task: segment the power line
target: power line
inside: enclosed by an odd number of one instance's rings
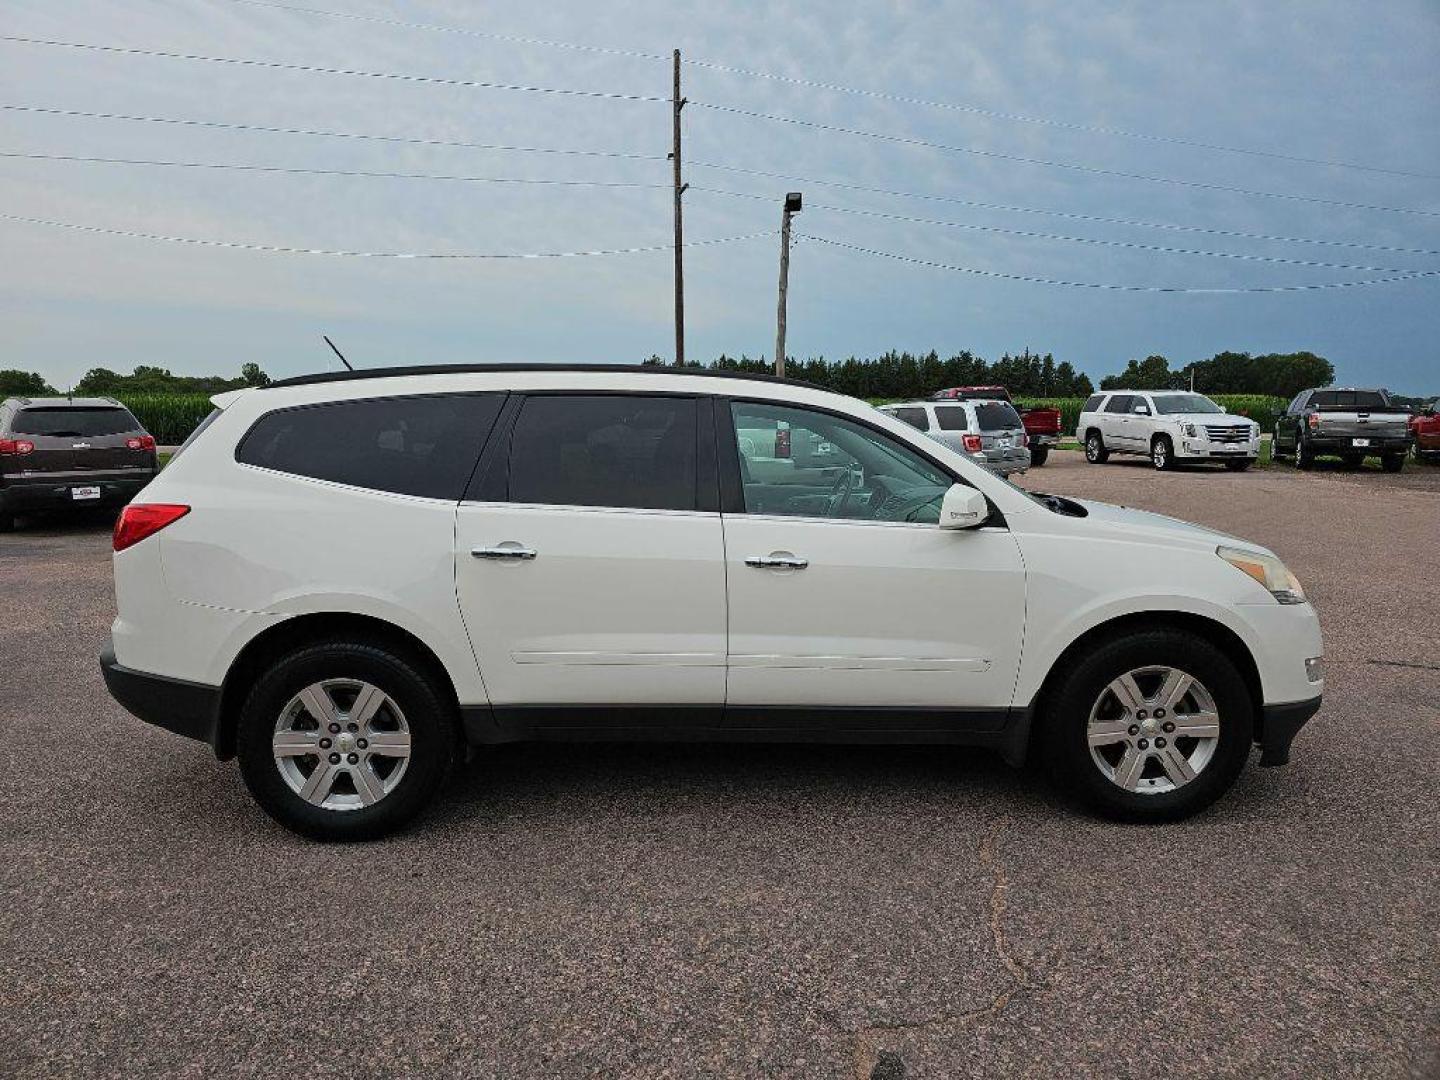
[[[908,264],[984,277],[1028,283],[1121,292],[1187,294],[1221,294],[1284,293],[1361,287],[1394,283],[1440,275],[1440,270],[1407,271],[1392,277],[1351,281],[1272,286],[1220,287],[1193,287],[1157,286],[1087,282],[1017,274],[967,267],[890,252],[826,238],[811,234],[804,234],[803,239],[838,248]]]
[[[0,104],[0,110],[48,115],[184,126],[210,129],[371,141],[397,144],[496,151],[647,161],[666,161],[665,155],[627,152],[485,143],[298,128],[292,128],[208,120],[100,112],[18,104]]]
[[[584,98],[641,102],[668,102],[667,98],[649,95],[460,79],[434,76],[379,72],[243,58],[225,57],[33,38],[0,34],[0,42],[5,42],[93,51],[114,54],[193,61],[317,74],[348,76],[446,86],[535,93]]]
[[[717,162],[689,161],[688,167],[723,171],[737,174],[893,197],[945,203],[980,209],[1058,217],[1063,219],[1274,242],[1298,243],[1421,256],[1440,256],[1440,250],[1410,248],[1361,242],[1289,236],[1222,229],[1213,227],[1167,223],[1006,204],[993,203],[944,194],[915,192],[777,172],[745,168]],[[770,199],[774,196],[753,196]]]
[[[18,215],[0,212],[0,220],[103,235],[189,245],[254,251],[266,253],[368,258],[432,260],[522,260],[570,258],[648,253],[673,250],[671,244],[554,252],[497,253],[427,253],[367,251],[297,247],[177,236],[111,228]],[[753,233],[687,242],[686,247],[712,246],[739,242],[774,235],[773,229]]]
[[[1440,179],[1440,174],[1406,170],[1229,145],[1112,127],[1030,116],[961,103],[938,100],[775,73],[705,59],[682,58],[685,65],[723,73],[895,103],[963,113],[998,120],[1044,126],[1062,130],[1133,139],[1291,162],[1421,179]],[[230,0],[235,3],[305,14],[498,41],[664,62],[670,59],[669,55],[638,50],[566,42],[301,6],[267,0]]]
[[[472,175],[443,174],[258,165],[241,163],[227,163],[121,158],[0,151],[0,159],[13,159],[200,169],[282,174],[317,175],[370,178],[447,181],[494,184],[635,189],[656,189],[669,188],[666,184],[656,183],[478,176]]]
[[[1420,256],[1440,256],[1440,251],[1351,241],[1277,235],[1173,223],[1167,223],[981,201],[942,194],[913,192],[743,167],[717,162],[687,161],[688,166],[737,174],[895,197],[948,203],[979,209],[1057,217],[1063,219],[1272,242],[1295,243]],[[665,155],[569,148],[541,147],[394,136],[381,134],[281,127],[211,120],[113,113],[0,102],[0,110],[38,114],[182,126],[209,129],[356,140],[409,145],[660,162],[666,160]],[[716,194],[772,200],[773,196],[704,189]],[[262,0],[233,0],[259,4]]]
[[[692,99],[690,105],[719,113],[788,124],[814,130],[874,139],[897,144],[1079,172],[1089,175],[1112,177],[1236,194],[1296,201],[1343,208],[1440,217],[1440,211],[1351,202],[1298,194],[1250,189],[1173,177],[1159,176],[1031,157],[855,128]]]
[[[1326,269],[1393,274],[1407,273],[1406,269],[1349,264],[1242,253],[1222,252],[1041,232],[934,219],[811,202],[806,209],[877,218],[887,220],[1028,238],[1112,247],[1169,254],[1252,261]],[[691,190],[710,194],[773,202],[773,196],[764,196],[704,187],[692,186]]]

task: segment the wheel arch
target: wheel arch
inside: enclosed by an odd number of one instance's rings
[[[433,679],[442,696],[454,708],[457,724],[459,713],[458,695],[451,674],[432,649],[411,632],[378,617],[350,612],[316,612],[287,618],[265,629],[244,646],[231,664],[222,683],[215,746],[217,757],[227,761],[235,756],[238,719],[246,697],[259,674],[282,656],[309,645],[330,642],[359,642],[391,649],[406,655]]]
[[[1083,655],[1118,637],[1139,631],[1174,630],[1190,633],[1208,642],[1234,663],[1246,685],[1254,708],[1255,738],[1258,743],[1263,733],[1264,692],[1258,665],[1250,649],[1236,632],[1219,621],[1204,615],[1183,611],[1155,611],[1124,614],[1103,621],[1083,632],[1054,658],[1030,706],[1032,728],[1029,746],[1035,746],[1037,738],[1043,738],[1043,727],[1050,712],[1049,706],[1067,669]]]

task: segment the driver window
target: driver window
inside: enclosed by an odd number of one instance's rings
[[[746,402],[731,402],[746,513],[858,520],[937,523],[942,497],[953,481],[947,473],[885,434],[841,417],[801,408]]]

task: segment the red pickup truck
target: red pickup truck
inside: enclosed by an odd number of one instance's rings
[[[1015,405],[1007,389],[1002,386],[963,386],[943,389],[932,395],[932,400],[962,400],[997,399],[1010,402],[1020,414],[1028,439],[1032,467],[1043,465],[1047,459],[1049,450],[1060,443],[1062,414],[1059,409],[1047,406],[1025,407]]]
[[[1414,442],[1415,457],[1419,460],[1440,461],[1440,399],[1424,408],[1409,420],[1409,425]]]

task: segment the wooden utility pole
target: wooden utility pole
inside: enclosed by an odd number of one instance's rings
[[[681,95],[681,53],[676,48],[673,52],[672,130],[672,148],[671,156],[673,176],[674,276],[675,364],[683,367],[685,360],[683,250],[683,227],[682,196],[688,185],[682,182],[681,131],[681,111],[687,102]]]
[[[775,375],[783,377],[785,373],[787,304],[791,216],[802,209],[802,197],[800,193],[791,192],[786,194],[782,214],[781,245],[778,298],[777,309],[777,329],[774,365]]]

